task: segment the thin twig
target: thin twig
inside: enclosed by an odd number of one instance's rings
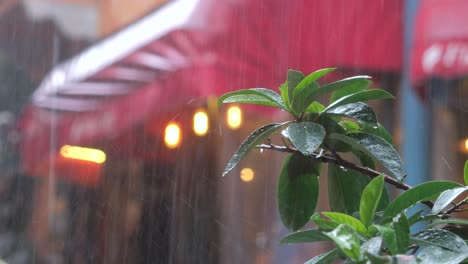
[[[360,172],[374,178],[380,175],[384,175],[384,181],[392,185],[398,189],[404,190],[408,190],[412,188],[411,186],[397,180],[385,174],[369,168],[358,165],[343,159],[338,156],[333,157],[326,155],[320,155],[315,153],[310,156],[318,161],[326,163],[331,163],[350,169]],[[292,147],[286,146],[280,146],[272,144],[263,144],[255,146],[258,148],[273,150],[281,152],[294,153],[299,151]],[[428,201],[422,202],[432,209],[433,203]]]
[[[450,214],[454,212],[459,212],[464,210],[460,210],[463,208],[459,208],[463,205],[468,203],[468,197],[462,200],[458,203],[457,203],[452,207],[445,212],[445,214]]]

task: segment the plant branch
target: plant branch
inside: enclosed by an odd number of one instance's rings
[[[454,212],[460,212],[461,206],[466,205],[464,204],[468,204],[468,197],[462,200],[458,203],[457,203],[452,207],[445,212],[445,214],[449,215],[450,214]]]
[[[385,182],[389,183],[399,189],[404,190],[408,190],[412,188],[412,187],[378,171],[365,167],[361,166],[345,160],[339,157],[333,157],[326,155],[320,155],[315,153],[310,156],[314,159],[325,163],[331,163],[350,169],[360,172],[374,178],[380,175],[384,175]],[[273,150],[283,152],[292,153],[299,152],[298,150],[292,147],[286,146],[280,146],[272,144],[262,144],[257,146],[257,148]]]

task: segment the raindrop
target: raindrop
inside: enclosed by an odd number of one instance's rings
[[[348,172],[347,168],[346,168],[342,166],[338,167],[342,170],[346,172],[347,170]]]
[[[262,147],[260,150],[260,153],[263,153],[264,151],[264,149]]]

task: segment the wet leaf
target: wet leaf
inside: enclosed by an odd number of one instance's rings
[[[396,240],[395,230],[391,228],[386,226],[376,225],[372,225],[369,227],[369,231],[372,235],[372,233],[380,233],[380,235],[383,239],[387,247],[392,254],[397,254],[398,250],[397,239]]]
[[[328,164],[328,174],[327,178],[328,190],[329,203],[331,211],[344,213],[350,215],[359,210],[362,193],[365,187],[370,181],[369,177],[353,170],[347,170],[341,169],[338,165]]]
[[[342,121],[338,123],[345,129],[346,133],[352,133],[361,132],[361,128],[360,125],[353,121]]]
[[[383,90],[375,89],[371,90],[368,90],[362,91],[352,94],[347,95],[340,98],[329,105],[323,112],[323,113],[340,106],[352,103],[361,102],[372,100],[389,99],[393,99],[394,97],[389,93]]]
[[[325,234],[332,239],[335,243],[346,255],[354,260],[360,260],[361,257],[360,252],[360,243],[358,235],[356,231],[350,225],[342,224],[334,230]]]
[[[366,123],[364,122],[360,122],[360,131],[365,133],[372,134],[378,136],[382,138],[390,144],[393,145],[393,141],[392,137],[388,131],[379,123],[373,124]]]
[[[360,220],[357,219],[350,215],[334,212],[322,212],[322,214],[334,221],[341,224],[346,224],[352,227],[359,233],[364,236],[367,236],[367,229]]]
[[[287,89],[290,102],[291,103],[293,95],[293,93],[296,87],[305,77],[305,76],[302,72],[294,70],[288,70],[287,75]]]
[[[468,252],[455,252],[448,250],[435,246],[429,246],[420,251],[417,257],[421,260],[420,264],[434,264],[438,263],[449,264],[457,264],[462,262],[468,256]]]
[[[258,105],[271,106],[287,110],[282,101],[281,96],[274,92],[268,89],[260,88],[254,88],[252,89],[248,89],[231,92],[225,94],[219,98],[218,103],[227,103],[250,104],[254,104]]]
[[[305,230],[296,232],[289,234],[281,239],[280,244],[301,243],[308,242],[312,242],[329,241],[330,239],[328,236],[324,235],[322,230],[316,229],[308,229],[310,230]]]
[[[382,245],[383,239],[380,237],[374,237],[364,243],[361,247],[361,252],[364,252],[369,253],[374,255],[378,255],[380,252]]]
[[[316,101],[314,101],[307,107],[306,112],[311,113],[318,113],[322,112],[325,108],[326,107]]]
[[[381,198],[384,186],[384,176],[380,175],[372,180],[365,188],[362,194],[360,202],[360,207],[359,211],[361,220],[365,227],[368,227],[372,222],[378,205]]]
[[[363,152],[369,155],[380,162],[389,172],[389,174],[399,179],[403,179],[404,175],[402,167],[402,163],[400,157],[394,148],[388,142],[381,138],[377,136],[371,134],[363,133],[353,133],[348,135],[334,134],[330,135],[331,138],[344,142],[350,145],[355,149]]]
[[[415,224],[420,221],[419,220],[420,216],[423,214],[424,210],[420,209],[422,210],[419,210],[410,217],[408,218],[408,222],[410,226],[414,225]]]
[[[448,219],[438,220],[427,225],[426,228],[430,228],[439,225],[451,224],[460,225],[464,225],[468,226],[468,219],[461,219],[455,218],[452,218]]]
[[[451,204],[454,199],[455,199],[464,192],[468,190],[467,186],[463,187],[460,187],[448,190],[442,192],[434,203],[434,205],[431,211],[432,214],[437,214],[439,213],[450,204]]]
[[[327,134],[325,135],[329,135],[333,133],[344,134],[347,132],[331,117],[326,115],[320,115],[322,116],[318,116],[316,122],[323,126]],[[339,141],[335,140],[332,139],[327,136],[325,136],[324,142],[323,143],[323,147],[332,150],[339,152],[347,152],[351,149],[349,145]]]
[[[320,217],[320,213],[314,213],[310,219],[317,227],[321,229],[326,231],[330,231],[338,227],[339,225],[339,223],[330,220],[326,220]]]
[[[314,92],[320,88],[320,85],[316,81],[323,76],[335,70],[335,68],[327,68],[325,69],[321,69],[310,74],[303,79],[297,85],[294,89],[293,93],[292,104],[291,102],[292,107],[296,113],[300,113],[304,111],[314,100],[315,102],[314,96]]]
[[[300,152],[306,156],[310,156],[322,143],[324,139],[325,135],[325,129],[321,125],[311,122],[300,122],[290,124],[286,132],[289,138],[292,143]]]
[[[332,263],[340,257],[340,255],[338,249],[333,249],[333,250],[323,253],[315,257],[304,263],[305,264],[327,264]]]
[[[372,84],[371,77],[364,75],[359,76],[355,76],[337,81],[323,86],[322,89],[331,89],[335,90],[331,97],[330,103],[331,103],[345,96],[359,92],[365,90]],[[339,87],[338,89],[333,87]],[[334,88],[328,88],[332,87]]]
[[[286,81],[285,83],[281,84],[281,85],[279,88],[280,95],[285,106],[286,110],[287,111],[291,113],[292,111],[291,105],[289,97],[288,85]]]
[[[433,181],[429,182],[423,183],[412,188],[399,195],[396,199],[392,201],[384,212],[384,218],[392,218],[394,217],[404,210],[415,205],[417,203],[421,201],[426,200],[437,194],[449,189],[460,187],[459,183],[448,181]]]
[[[256,145],[276,131],[289,122],[284,123],[277,123],[269,124],[259,128],[249,135],[240,146],[239,148],[231,158],[223,172],[223,177],[228,173],[247,155]]]
[[[395,232],[396,241],[398,250],[397,253],[402,254],[406,253],[408,247],[410,243],[410,227],[407,219],[405,214],[403,212],[393,219],[393,225]]]
[[[374,113],[373,109],[366,104],[361,102],[356,102],[358,103],[353,103],[344,105],[328,110],[327,113],[329,115],[334,115],[351,118],[360,120],[371,123],[375,123],[377,122],[377,118],[375,113]]]
[[[426,246],[435,246],[439,247],[455,252],[468,253],[468,247],[464,240],[455,234],[446,230],[440,229],[427,229],[417,233],[411,237],[411,242],[419,245]]]
[[[282,223],[289,229],[295,231],[302,227],[307,223],[314,212],[318,201],[319,187],[318,176],[320,175],[321,165],[302,155],[303,154],[295,153],[288,156],[285,161],[279,178],[278,191],[278,205]]]

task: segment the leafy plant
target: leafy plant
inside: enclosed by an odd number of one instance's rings
[[[306,263],[330,263],[340,259],[350,263],[459,263],[468,260],[467,230],[468,220],[455,218],[453,213],[467,210],[468,197],[460,198],[468,189],[468,161],[464,171],[465,186],[452,181],[431,181],[412,187],[403,182],[405,175],[400,157],[394,148],[392,138],[385,128],[379,124],[373,109],[364,102],[374,100],[393,99],[392,95],[385,91],[377,89],[369,89],[371,82],[369,76],[355,76],[321,86],[317,80],[336,69],[330,68],[318,70],[306,76],[299,71],[289,70],[286,81],[279,87],[279,94],[271,90],[259,88],[235,91],[221,96],[218,103],[254,104],[275,107],[289,112],[293,118],[290,122],[268,124],[255,130],[241,145],[225,168],[223,175],[227,174],[254,148],[265,149],[289,153],[285,160],[278,181],[278,207],[282,222],[292,233],[282,239],[281,243],[296,243],[332,241],[336,248],[313,258]],[[330,212],[316,212],[320,188],[318,179],[324,166],[328,166],[328,191]],[[404,191],[390,203],[385,184]],[[422,210],[408,216],[408,209],[422,203],[430,209],[426,214]],[[431,221],[425,229],[416,233],[411,232],[411,226],[424,221]],[[282,136],[282,144],[274,144],[270,137],[274,132]],[[328,95],[331,99],[327,106],[321,104],[317,100]],[[299,230],[309,223],[315,224],[315,229]],[[376,170],[375,163],[382,165],[385,173]],[[356,163],[349,161],[351,156],[355,156]]]

